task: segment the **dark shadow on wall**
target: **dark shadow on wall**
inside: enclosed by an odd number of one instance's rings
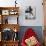
[[[37,36],[40,42],[43,43],[43,33],[42,26],[21,26],[20,28],[19,35],[20,43],[22,39],[26,30],[29,28],[32,28],[37,34]]]

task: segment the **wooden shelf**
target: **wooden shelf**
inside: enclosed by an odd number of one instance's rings
[[[7,46],[18,46],[18,42],[20,41],[7,41],[3,42],[5,41],[1,42],[3,41],[0,42],[1,44],[0,45]]]
[[[12,10],[13,9],[18,10],[20,8],[18,7],[0,7],[0,10],[8,10],[6,9],[10,10],[8,9]]]
[[[17,14],[13,14],[5,15],[0,15],[3,16],[19,16],[18,13]]]
[[[1,21],[2,24],[6,23],[5,19],[6,21],[7,19],[7,24],[8,22],[8,18],[6,19],[4,18],[7,17],[12,16],[16,17],[17,15],[17,25],[18,23],[19,12],[19,7],[0,7],[0,9]],[[17,12],[16,15],[14,12]],[[14,14],[10,13],[11,12],[13,12],[13,13]],[[3,23],[3,22],[4,22],[5,23]]]
[[[0,17],[1,19],[0,20],[1,20],[1,24],[0,24],[0,32],[3,33],[3,30],[7,28],[7,29],[12,29],[10,31],[14,31],[14,33],[18,33],[18,31],[19,31],[20,27],[18,23],[18,17],[19,17],[19,7],[0,7]],[[17,41],[16,41],[16,38],[14,42],[13,40],[15,36],[13,37],[13,39],[10,39],[9,41],[6,41],[4,39],[2,39],[3,37],[2,37],[2,34],[1,34],[1,41],[0,41],[0,46],[18,46],[18,42],[20,41],[17,39]],[[17,16],[16,20],[17,19],[17,24],[8,24],[8,20],[7,17],[9,17],[9,16],[14,16],[15,17]],[[5,17],[6,17],[6,20],[5,20]],[[16,36],[18,38],[17,36]],[[11,13],[10,12],[11,12]],[[12,12],[13,12],[13,13]],[[16,12],[17,12],[17,13]],[[15,13],[16,13],[16,14]],[[4,34],[3,34],[4,35]],[[13,35],[13,34],[12,34]],[[15,35],[15,34],[14,35]],[[17,35],[17,34],[16,34]],[[12,38],[12,37],[11,38]]]
[[[14,31],[15,28],[17,31],[18,32],[20,28],[20,27],[17,23],[16,25],[14,24],[0,24],[1,30],[1,31],[6,28],[12,29]]]
[[[9,43],[15,42],[19,42],[19,40],[14,40],[16,41],[9,40],[11,41],[3,41],[4,42],[6,43],[11,42]],[[2,42],[2,41],[1,41],[1,42]]]

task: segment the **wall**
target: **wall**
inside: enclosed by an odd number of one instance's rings
[[[26,32],[28,28],[32,28],[37,35],[38,38],[41,43],[43,43],[43,39],[42,28],[41,26],[21,26],[20,28],[19,37],[20,41],[21,41],[23,37],[25,32]]]
[[[19,15],[21,15],[19,19],[20,21],[20,25],[25,26],[43,26],[43,13],[42,8],[43,8],[42,4],[42,0],[23,0],[25,1],[22,0],[20,1],[19,1],[21,5],[21,8],[19,9],[23,9],[19,12],[22,14]],[[30,5],[36,7],[36,19],[34,20],[28,20],[30,21],[26,20],[25,19],[25,12],[24,11],[27,5],[28,7]],[[20,19],[21,17],[21,21]],[[25,4],[26,4],[26,5],[25,6]]]
[[[42,26],[43,25],[43,14],[42,13],[44,12],[42,10],[43,7],[42,7],[42,0],[28,0],[28,1],[25,0],[24,3],[22,1],[21,6],[23,7],[21,9],[23,8],[23,10],[21,11],[22,12],[20,17],[21,19],[20,22],[22,26],[24,25],[24,26]],[[25,10],[26,7],[27,6],[31,5],[32,6],[36,7],[36,19],[35,20],[30,20],[28,21],[28,20],[25,20],[25,17],[24,16],[25,16],[24,10]],[[28,3],[29,2],[29,3]],[[25,4],[26,4],[26,5]],[[38,4],[38,5],[37,4]],[[22,16],[23,15],[23,16]],[[21,17],[22,16],[22,17]],[[22,18],[23,17],[23,18]]]
[[[19,13],[20,17],[19,18],[19,24],[22,26],[43,26],[44,22],[43,24],[43,11],[42,0],[23,0],[25,1],[21,0],[22,1],[18,0],[17,1],[18,4],[16,5],[20,7]],[[32,6],[36,8],[36,19],[34,20],[25,20],[25,10],[27,6]],[[15,6],[15,5],[14,1],[16,0],[8,0],[10,1],[6,0],[0,0],[0,6],[4,7],[5,5],[5,7],[9,6],[7,7],[11,6]]]

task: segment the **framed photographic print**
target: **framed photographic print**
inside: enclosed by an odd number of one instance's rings
[[[10,10],[9,13],[11,15],[16,15],[18,12],[15,10]]]
[[[26,8],[25,13],[25,19],[29,20],[37,18],[36,17],[36,9],[37,8],[33,7],[30,6]]]
[[[2,15],[9,15],[9,10],[2,10]]]

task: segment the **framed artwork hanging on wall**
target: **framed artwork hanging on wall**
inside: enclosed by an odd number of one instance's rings
[[[25,11],[25,19],[28,20],[36,19],[36,8],[34,7],[28,6]]]

